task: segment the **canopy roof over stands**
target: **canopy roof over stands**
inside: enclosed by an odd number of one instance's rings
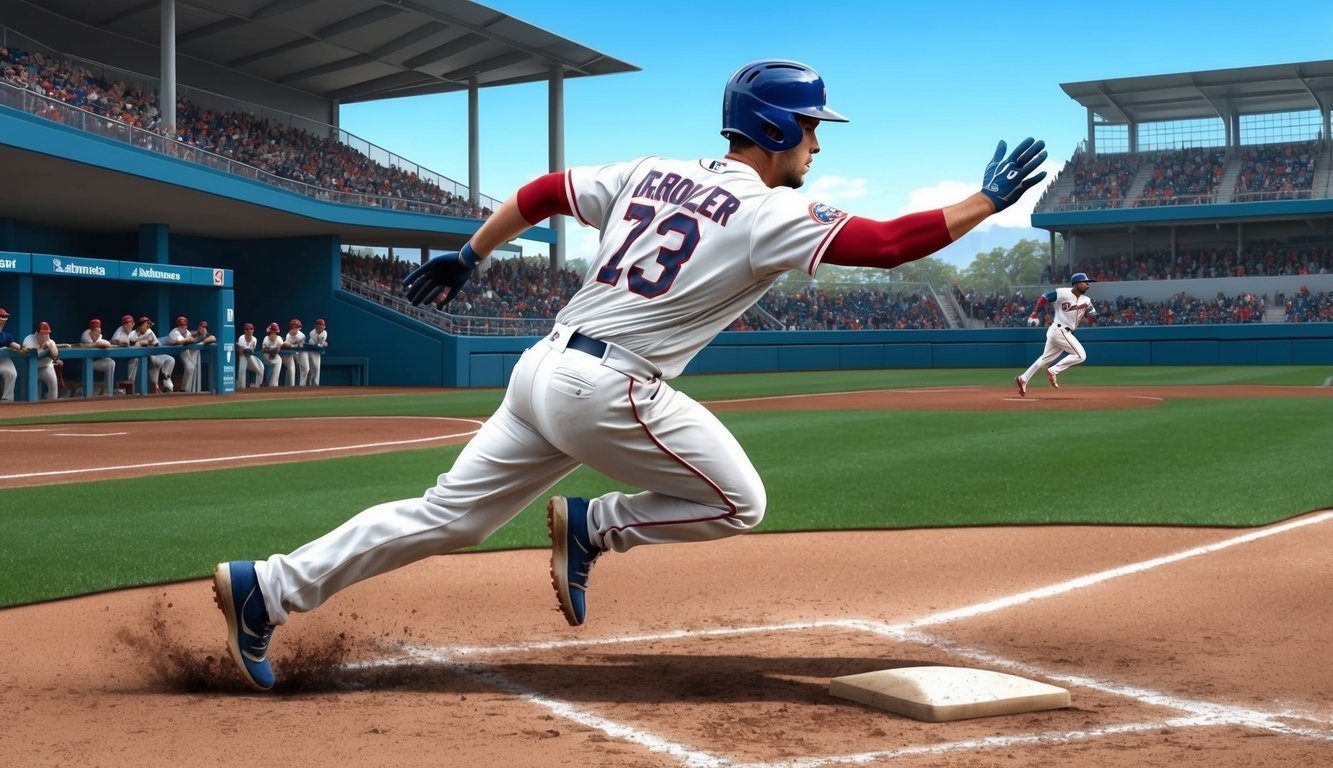
[[[1230,114],[1257,114],[1312,110],[1328,111],[1333,105],[1333,60],[1102,80],[1061,84],[1061,88],[1072,98],[1097,114],[1107,123],[1118,124],[1225,117]]]
[[[464,90],[474,76],[481,87],[549,80],[553,66],[562,69],[564,78],[631,72],[638,68],[484,6],[462,0],[175,0],[176,53],[345,103]],[[10,0],[34,4],[47,11],[107,32],[157,46],[161,29],[161,0]]]

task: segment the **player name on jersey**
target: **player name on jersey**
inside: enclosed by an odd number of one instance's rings
[[[705,185],[673,173],[664,173],[651,170],[634,191],[632,198],[672,203],[724,226],[731,215],[739,209],[741,201],[725,189],[716,185]]]

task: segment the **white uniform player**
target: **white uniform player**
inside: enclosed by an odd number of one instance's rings
[[[135,346],[135,341],[137,337],[135,330],[135,321],[133,317],[127,314],[121,318],[121,325],[113,334],[111,340],[113,345],[121,347],[128,347]],[[135,382],[139,364],[139,358],[135,357],[127,360],[127,376],[130,382]],[[150,389],[153,382],[149,382]]]
[[[182,384],[181,388],[183,392],[199,392],[199,351],[195,349],[183,349],[179,355],[179,360],[182,367]],[[194,333],[189,329],[188,318],[180,315],[176,320],[176,325],[170,332],[168,336],[168,343],[179,346],[183,346],[195,343],[199,340]]]
[[[322,357],[328,345],[327,341],[326,322],[322,319],[317,319],[314,324],[314,329],[307,338],[307,346],[315,348],[306,352],[307,366],[307,373],[305,381],[305,386],[317,387],[320,383],[320,373],[322,365]]]
[[[148,356],[148,389],[150,393],[161,391],[170,392],[174,391],[174,385],[171,377],[174,371],[176,360],[172,355],[159,354]],[[154,324],[147,316],[141,316],[131,338],[132,345],[143,347],[160,347],[158,338],[152,328]]]
[[[254,324],[246,322],[243,327],[243,333],[236,341],[237,364],[236,388],[239,390],[247,387],[250,374],[255,374],[254,386],[258,387],[263,383],[265,370],[261,358],[259,346],[261,340],[254,335]]]
[[[17,370],[11,356],[0,356],[0,402],[12,402],[18,377]],[[0,347],[11,352],[18,352],[22,350],[22,346],[15,337],[4,329],[10,316],[6,309],[0,308]]]
[[[93,318],[89,323],[89,327],[82,332],[79,342],[84,346],[104,349],[111,347],[111,342],[102,335],[101,319]],[[110,395],[114,393],[114,381],[115,361],[109,357],[94,359],[90,361],[94,371],[103,375],[105,394]],[[92,393],[88,393],[90,397]]]
[[[278,324],[274,322],[269,324],[265,338],[261,342],[261,348],[268,371],[268,387],[277,387],[284,364],[280,351],[284,348],[285,342],[279,334],[280,330]]]
[[[54,364],[59,356],[58,346],[51,338],[51,326],[46,322],[40,322],[36,332],[27,336],[21,345],[28,355],[37,357],[37,370],[38,380],[45,393],[42,399],[49,400],[58,400],[59,389]]]
[[[1039,312],[1048,304],[1054,308],[1054,320],[1048,328],[1043,354],[1022,374],[1014,379],[1020,396],[1025,396],[1030,378],[1045,367],[1051,387],[1059,388],[1058,375],[1070,367],[1083,363],[1086,358],[1085,350],[1073,332],[1085,317],[1091,323],[1097,314],[1091,300],[1086,295],[1090,283],[1096,281],[1082,272],[1071,275],[1071,288],[1061,288],[1045,293],[1040,297],[1028,319],[1028,325],[1035,326],[1039,324]]]
[[[304,386],[306,372],[308,368],[308,353],[303,350],[306,340],[306,336],[301,330],[301,321],[293,318],[289,323],[289,330],[284,339],[284,348],[295,350],[290,354],[282,357],[282,364],[286,386]]]
[[[600,552],[651,544],[706,541],[745,532],[761,521],[767,500],[760,476],[734,437],[706,408],[666,383],[788,269],[813,274],[821,262],[886,268],[930,254],[1015,200],[1043,175],[1030,175],[1045,157],[1042,143],[1027,140],[1003,161],[1003,142],[983,176],[983,190],[953,206],[886,222],[854,217],[796,194],[819,146],[814,133],[821,121],[846,121],[825,106],[824,83],[814,71],[793,61],[749,64],[728,81],[722,131],[732,139],[726,158],[681,161],[652,158],[550,174],[524,186],[488,219],[460,252],[442,254],[422,265],[404,280],[412,304],[455,294],[483,257],[543,219],[562,213],[601,230],[600,245],[584,282],[547,335],[525,351],[515,366],[502,405],[425,494],[373,506],[317,540],[266,561],[222,563],[215,573],[215,588],[229,628],[229,653],[248,684],[262,690],[274,684],[266,653],[271,631],[294,611],[309,611],[352,583],[427,557],[479,544],[581,463],[624,484],[648,489],[637,494],[611,492],[594,499],[554,497],[548,503],[553,585],[568,623],[583,623],[588,570]]]

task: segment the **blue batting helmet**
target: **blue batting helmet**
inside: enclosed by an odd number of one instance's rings
[[[805,116],[824,121],[848,122],[847,118],[826,107],[826,89],[823,79],[811,68],[799,62],[775,59],[753,62],[737,70],[728,81],[724,93],[722,135],[738,134],[771,152],[787,151],[799,145],[804,135],[796,116]],[[776,139],[763,129],[769,125],[779,133]]]
[[[1096,282],[1096,280],[1089,277],[1086,273],[1078,272],[1071,275],[1070,282],[1071,285],[1079,282]]]

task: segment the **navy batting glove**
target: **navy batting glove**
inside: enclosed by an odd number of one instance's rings
[[[1034,176],[1029,176],[1047,157],[1043,141],[1029,137],[1019,144],[1008,157],[1002,161],[1006,148],[1006,142],[1001,140],[990,163],[986,167],[983,178],[982,192],[995,204],[997,212],[1004,210],[1018,200],[1027,190],[1041,181],[1047,175],[1044,171]]]
[[[437,297],[441,290],[449,289],[440,305],[447,305],[468,280],[481,259],[468,243],[459,252],[446,252],[429,260],[421,265],[404,278],[403,283],[408,292],[408,300],[413,306],[418,306]]]

